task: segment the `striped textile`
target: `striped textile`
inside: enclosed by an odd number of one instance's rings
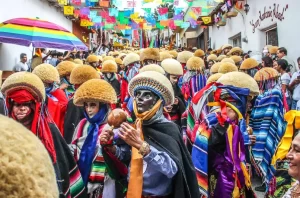
[[[208,180],[208,140],[210,136],[211,130],[211,129],[207,127],[207,124],[208,123],[204,122],[199,125],[198,132],[196,136],[192,151],[192,160],[194,164],[196,171],[196,175],[198,183],[200,193],[205,196],[208,197],[208,185],[209,187]]]
[[[207,99],[209,96],[213,91],[213,90],[209,85],[208,85],[196,94],[201,94],[201,99],[196,103],[198,104],[194,104],[194,102],[189,102],[187,109],[183,114],[181,120],[182,118],[182,129],[186,132],[187,136],[191,141],[193,143],[195,140],[196,135],[199,124],[209,112],[209,108],[206,105],[208,101]]]
[[[191,90],[191,97],[192,97],[199,91],[204,87],[206,86],[206,82],[207,80],[205,75],[200,74],[200,75],[193,76],[190,80],[189,82]]]
[[[105,161],[104,160],[101,150],[99,150],[98,154],[96,156],[92,165],[91,172],[89,178],[89,183],[103,183],[104,181],[106,169]]]
[[[83,181],[81,177],[80,171],[79,170],[76,163],[76,166],[69,172],[70,178],[70,193],[71,197],[78,197],[84,190],[85,189]]]
[[[89,193],[91,193],[101,187],[103,191],[104,180],[106,171],[106,167],[102,152],[101,145],[100,147],[99,141],[97,144],[96,151],[92,165],[91,170],[89,177],[87,186],[88,192]],[[84,138],[84,128],[87,123],[87,119],[83,119],[79,124],[74,134],[75,140],[73,140],[72,144],[76,146],[74,150],[74,157],[76,162],[78,162],[80,154],[80,152],[78,146],[79,141],[83,141],[87,137],[85,136]],[[100,132],[104,129],[105,124],[99,126],[99,134],[100,136]]]
[[[191,100],[194,95],[204,87],[206,86],[206,82],[207,80],[205,76],[206,75],[198,74],[193,76],[192,76],[187,79],[187,81],[183,82],[182,88],[181,88],[184,98],[187,103]]]
[[[283,100],[281,91],[276,89],[260,94],[256,100],[251,114],[249,126],[253,128],[253,133],[256,137],[256,144],[252,148],[253,154],[257,164],[261,170],[263,176],[268,185],[274,176],[275,170],[271,163],[272,158],[282,137],[284,134],[286,126],[283,115],[284,111]]]

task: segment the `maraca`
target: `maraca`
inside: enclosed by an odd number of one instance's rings
[[[125,112],[121,109],[118,109],[118,108],[111,111],[108,116],[108,125],[110,126],[109,130],[112,137],[114,136],[113,129],[115,128],[119,128],[123,122],[126,122],[127,118],[127,116]],[[106,143],[104,144],[100,139],[101,145],[106,146],[111,145],[113,141],[113,138]]]
[[[119,128],[123,122],[126,122],[127,118],[127,116],[125,112],[121,109],[119,108],[115,108],[117,109],[112,110],[108,116],[108,123],[111,127],[111,131],[112,130],[115,128]]]

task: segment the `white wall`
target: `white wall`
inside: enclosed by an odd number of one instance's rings
[[[244,51],[250,50],[254,52],[262,52],[263,47],[266,45],[266,39],[265,32],[262,30],[271,26],[277,23],[278,36],[279,42],[279,47],[286,47],[288,51],[288,56],[296,62],[296,60],[300,55],[300,51],[299,47],[300,41],[300,27],[298,22],[297,22],[300,17],[299,6],[300,8],[300,0],[252,0],[247,2],[250,6],[250,10],[247,15],[243,12],[243,16],[240,12],[236,18],[227,19],[227,23],[226,26],[221,27],[218,29],[215,25],[209,28],[209,35],[210,33],[212,47],[218,48],[224,44],[229,43],[229,38],[241,32],[242,38],[246,36],[248,37],[248,43],[242,42],[242,47]],[[282,8],[288,4],[288,8],[284,14],[284,19],[280,21],[274,17],[274,21],[270,18],[264,19],[260,25],[255,31],[255,33],[253,33],[252,25],[250,23],[253,19],[254,23],[259,17],[259,11],[264,12],[264,8],[266,5],[268,9],[270,5],[273,11],[274,3],[279,4],[279,12],[282,12]]]
[[[72,23],[70,20],[66,19],[62,12],[58,12],[55,7],[49,5],[47,1],[37,0],[8,0],[4,2],[1,2],[0,11],[0,23],[7,20],[14,18],[18,18],[22,17],[27,18],[35,18],[37,17],[43,20],[46,20],[57,24],[61,26],[70,31],[72,31]],[[0,44],[0,70],[11,70],[15,64],[19,61],[19,57],[21,53],[26,53],[28,57],[28,61],[31,57],[32,53],[32,48],[28,47],[19,46],[10,44]]]

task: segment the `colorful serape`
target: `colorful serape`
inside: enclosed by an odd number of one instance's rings
[[[207,80],[205,76],[206,75],[198,74],[193,76],[192,76],[187,79],[188,80],[184,82],[181,89],[182,89],[182,93],[186,102],[189,102],[194,95],[199,91],[206,86],[206,82]]]
[[[97,186],[102,185],[103,187],[105,175],[106,169],[105,161],[104,160],[101,149],[97,149],[97,154],[96,152],[91,166],[91,170],[89,175],[88,178],[88,187],[95,185]],[[73,140],[72,144],[77,144],[77,140],[83,136],[83,131],[84,127],[88,120],[84,119],[79,123],[78,128],[79,129],[75,131],[74,137],[77,137]],[[74,151],[74,157],[77,162],[78,162],[79,158],[78,154],[77,147],[76,148]],[[101,132],[105,125],[104,123],[103,125],[99,126],[99,131]]]
[[[78,197],[83,192],[85,188],[84,186],[85,186],[81,176],[81,174],[78,168],[77,163],[76,166],[69,172],[70,178],[70,196],[73,197]]]
[[[272,158],[275,153],[277,147],[285,131],[286,125],[283,117],[283,113],[284,109],[281,90],[273,89],[262,94],[256,99],[255,104],[252,111],[249,125],[253,128],[253,133],[257,138],[256,143],[252,148],[254,157],[257,162],[259,167],[261,170],[266,183],[268,184],[274,176],[275,170],[271,163]]]

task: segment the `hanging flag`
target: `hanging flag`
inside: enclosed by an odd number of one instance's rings
[[[197,21],[191,18],[189,19],[190,25],[194,27],[198,25]]]
[[[151,48],[155,47],[154,46],[155,37],[153,36],[151,40],[151,42],[149,46]]]
[[[99,2],[99,6],[102,7],[109,7],[109,2],[110,4],[109,0],[100,0]]]
[[[183,10],[183,8],[175,8],[174,12],[175,10],[175,15],[176,15],[180,14]]]
[[[104,28],[105,29],[113,29],[114,28],[114,24],[109,24],[105,23]]]
[[[148,23],[144,23],[143,25],[143,29],[146,30],[151,30],[152,28],[152,26],[147,24]]]
[[[183,20],[176,20],[174,21],[175,25],[180,27],[183,22]]]
[[[139,18],[139,13],[137,12],[135,13],[134,13],[130,15],[130,19],[134,20],[138,18]]]
[[[134,9],[127,9],[125,10],[124,11],[124,17],[130,17],[130,15],[134,13]]]
[[[90,9],[87,7],[82,7],[80,10],[80,16],[89,16],[90,12]]]
[[[185,28],[183,29],[188,28],[190,27],[190,22],[184,22],[181,24],[181,28]]]
[[[147,22],[152,25],[155,25],[156,23],[156,22],[155,18],[151,15],[145,15],[144,17]]]
[[[169,24],[170,20],[161,20],[160,23],[160,25],[165,27],[168,26],[169,26]]]
[[[210,17],[202,17],[202,20],[204,24],[208,24],[212,22],[212,18]]]
[[[189,15],[192,19],[196,20],[197,18],[196,14],[192,11],[191,12],[190,10]]]
[[[127,1],[127,6],[128,8],[132,8],[136,7],[136,3],[135,0],[131,0],[133,1]]]
[[[191,7],[192,11],[197,15],[201,15],[201,9],[202,11],[201,7]]]
[[[161,15],[167,14],[168,12],[168,8],[158,8],[158,13]]]
[[[101,23],[102,21],[102,17],[101,16],[97,16],[93,18],[92,22],[97,23]]]
[[[191,7],[193,3],[193,0],[185,0],[189,7]]]
[[[68,3],[68,1],[66,0],[57,0],[59,5],[67,5]]]
[[[161,23],[159,22],[156,23],[156,28],[160,29],[164,29],[165,27],[159,24]]]
[[[75,6],[80,6],[81,4],[81,0],[72,0],[72,4],[77,5]]]
[[[166,14],[164,15],[158,15],[158,21],[165,20],[167,20],[168,19]]]
[[[173,19],[176,20],[183,20],[183,16],[184,18],[183,14],[177,14],[179,15],[174,15]]]
[[[227,12],[228,10],[228,8],[226,4],[224,4],[221,8],[221,9],[223,12]]]
[[[146,12],[144,13],[151,14],[151,8],[144,8],[142,9]]]
[[[120,24],[114,27],[117,29],[120,30],[125,30],[126,29],[126,25],[122,25]]]
[[[177,28],[176,27],[174,20],[171,19],[169,23],[169,28],[173,30]]]
[[[121,18],[120,20],[119,18],[119,23],[122,24],[126,25],[129,24],[129,19],[127,18]]]
[[[231,1],[232,0],[227,0],[226,4],[227,4],[228,7],[231,7],[232,6]]]
[[[109,13],[106,11],[104,10],[100,12],[100,16],[105,19],[109,17]]]
[[[72,6],[64,6],[64,15],[74,15],[74,7]]]
[[[94,11],[90,11],[89,18],[92,19],[96,17],[98,13],[99,12],[92,10]]]
[[[92,0],[85,0],[85,6],[88,7],[94,7],[95,6],[95,2],[92,2]]]
[[[77,18],[78,18],[80,14],[80,10],[74,10],[74,17]]]
[[[91,26],[95,25],[94,24],[88,20],[84,19],[81,19],[80,24],[80,26],[86,27]]]
[[[110,16],[106,18],[106,23],[111,23],[109,24],[113,23],[116,23],[116,19],[117,18]]]
[[[118,16],[119,12],[117,8],[109,8],[109,16],[119,17]]]

